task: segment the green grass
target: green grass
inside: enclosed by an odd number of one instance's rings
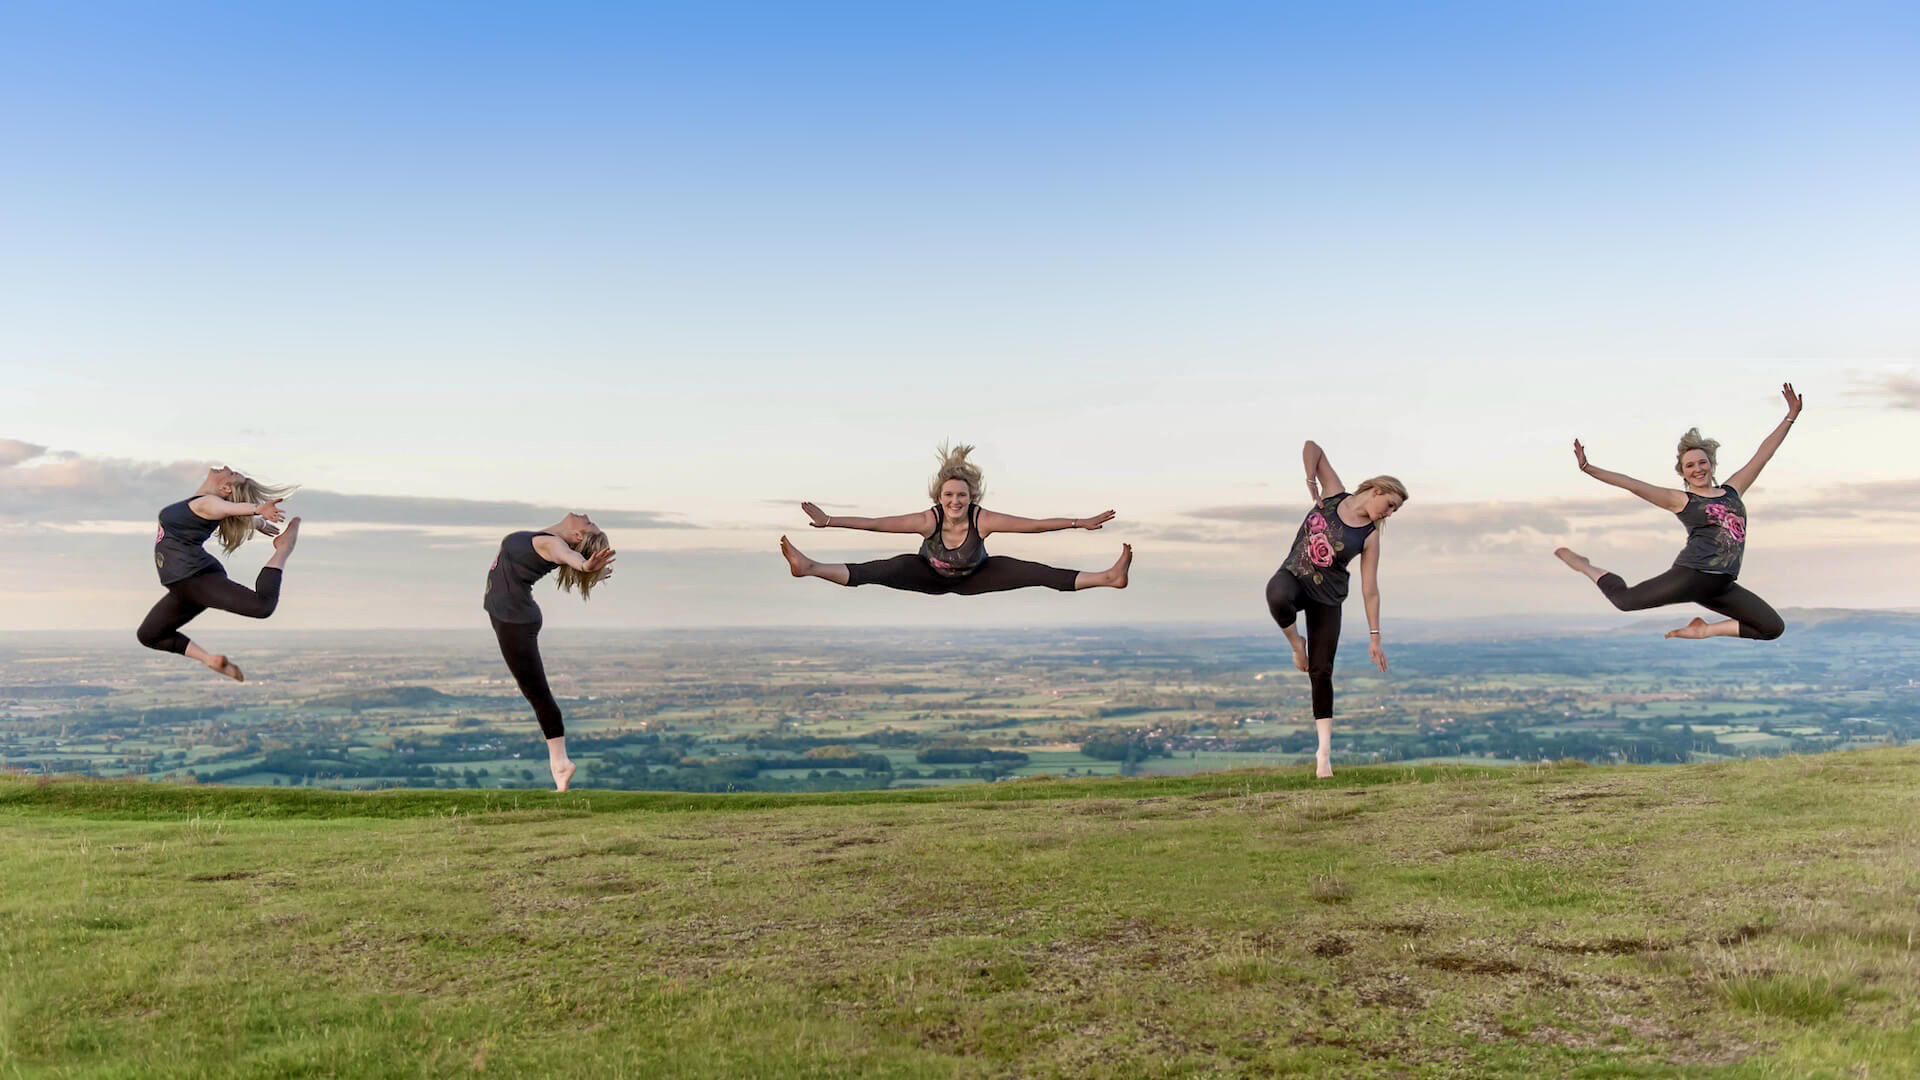
[[[1140,780],[1030,781],[898,791],[773,795],[415,791],[369,793],[0,780],[0,1078],[269,1076],[1112,1077],[1225,1075],[1701,1077],[1902,1076],[1920,1056],[1920,750],[1883,750],[1669,768],[1438,767],[1352,769],[1321,783],[1297,769]]]

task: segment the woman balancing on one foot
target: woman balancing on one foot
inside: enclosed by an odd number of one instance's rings
[[[1357,555],[1361,556],[1362,591],[1370,630],[1370,657],[1383,673],[1389,665],[1380,640],[1377,574],[1380,557],[1380,524],[1392,516],[1409,498],[1399,480],[1383,475],[1366,480],[1350,495],[1315,441],[1304,443],[1303,456],[1308,490],[1315,501],[1297,533],[1288,557],[1266,586],[1268,608],[1292,647],[1296,667],[1310,675],[1312,713],[1317,730],[1316,777],[1331,777],[1331,732],[1334,714],[1332,672],[1341,629],[1341,606],[1348,595],[1349,575],[1346,565]],[[1304,610],[1307,632],[1304,642],[1295,627],[1296,615]]]
[[[1554,552],[1563,562],[1595,582],[1604,595],[1621,611],[1634,611],[1680,603],[1696,603],[1728,618],[1711,624],[1696,616],[1687,626],[1668,632],[1667,638],[1700,638],[1737,635],[1749,639],[1772,640],[1784,633],[1785,621],[1763,599],[1736,583],[1746,540],[1747,511],[1741,498],[1779,447],[1802,409],[1803,399],[1787,384],[1782,386],[1788,414],[1761,445],[1751,460],[1720,486],[1715,483],[1717,441],[1702,438],[1696,427],[1680,438],[1675,469],[1685,483],[1685,491],[1661,487],[1590,465],[1578,439],[1573,446],[1580,470],[1605,483],[1620,487],[1677,515],[1688,530],[1687,544],[1669,571],[1630,587],[1619,575],[1595,567],[1588,559],[1562,546]]]
[[[136,633],[139,641],[148,648],[182,654],[235,681],[244,681],[242,670],[225,655],[209,653],[179,631],[187,623],[209,608],[263,620],[277,608],[284,566],[297,541],[300,517],[291,518],[283,531],[274,525],[285,518],[278,504],[294,489],[269,487],[224,466],[211,468],[199,488],[187,499],[164,507],[159,513],[154,557],[160,580],[168,593],[153,606]],[[273,537],[274,554],[259,573],[252,590],[230,580],[220,562],[202,547],[217,530],[224,550],[231,554],[256,531]]]
[[[831,516],[809,501],[801,505],[815,528],[839,527],[886,533],[920,534],[924,538],[919,553],[860,563],[822,563],[805,556],[783,535],[780,546],[794,577],[817,577],[845,586],[872,584],[919,593],[972,595],[1039,586],[1067,592],[1099,587],[1126,588],[1132,555],[1131,545],[1125,545],[1115,565],[1103,571],[1077,571],[986,553],[983,541],[994,532],[1035,533],[1075,529],[1097,530],[1114,517],[1112,509],[1086,518],[1030,519],[992,511],[980,507],[982,472],[967,459],[973,447],[965,445],[937,451],[942,463],[929,484],[935,503],[929,510],[881,518]]]
[[[514,532],[505,537],[489,570],[483,602],[504,658],[521,691],[534,710],[549,750],[549,767],[558,791],[567,791],[576,768],[566,753],[562,713],[549,687],[537,641],[544,617],[532,594],[532,585],[557,567],[559,589],[569,592],[577,586],[583,600],[589,599],[592,588],[610,574],[615,555],[605,534],[585,515],[573,513],[544,530]]]

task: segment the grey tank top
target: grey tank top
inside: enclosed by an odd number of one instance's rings
[[[945,519],[943,509],[936,503],[932,509],[936,520],[935,529],[922,543],[920,555],[938,575],[953,578],[964,577],[977,570],[987,557],[983,539],[978,532],[977,519],[980,508],[975,506],[969,508],[968,533],[959,546],[950,549],[945,546],[943,536]]]
[[[225,573],[223,567],[202,545],[219,529],[220,521],[204,519],[192,511],[189,499],[165,506],[159,513],[154,557],[161,584],[168,585],[209,572]]]
[[[488,572],[483,606],[492,617],[504,623],[540,623],[543,615],[532,595],[532,586],[559,565],[549,562],[533,548],[534,537],[545,534],[533,531],[521,531],[506,535]]]
[[[1351,494],[1344,492],[1321,500],[1303,520],[1283,567],[1302,582],[1304,592],[1317,603],[1338,605],[1346,599],[1349,589],[1348,563],[1361,552],[1366,540],[1377,528],[1372,522],[1360,527],[1349,526],[1339,517],[1338,508]]]
[[[1743,557],[1747,523],[1747,514],[1739,492],[1730,485],[1722,484],[1722,496],[1710,498],[1687,492],[1687,505],[1676,515],[1689,531],[1686,544],[1673,566],[1737,577]]]

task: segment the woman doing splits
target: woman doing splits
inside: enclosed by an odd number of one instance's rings
[[[1590,465],[1582,444],[1576,438],[1573,448],[1581,471],[1605,483],[1622,488],[1677,515],[1688,530],[1687,544],[1669,571],[1630,587],[1619,575],[1595,567],[1590,560],[1562,546],[1554,552],[1566,564],[1595,582],[1603,594],[1621,611],[1634,611],[1680,603],[1695,603],[1728,618],[1711,624],[1696,616],[1687,626],[1667,632],[1666,638],[1700,638],[1737,635],[1744,638],[1773,641],[1785,631],[1784,619],[1760,597],[1736,583],[1746,542],[1747,513],[1742,497],[1780,446],[1803,407],[1803,400],[1788,383],[1782,389],[1788,414],[1764,440],[1752,458],[1723,484],[1715,484],[1718,441],[1703,438],[1695,427],[1679,440],[1675,469],[1686,485],[1684,490],[1661,487]]]
[[[522,693],[532,707],[548,746],[550,770],[558,791],[566,792],[576,768],[566,753],[562,713],[549,687],[537,641],[544,618],[532,595],[533,584],[558,567],[558,588],[569,592],[577,586],[583,600],[589,599],[592,587],[609,575],[615,555],[605,534],[584,514],[572,513],[545,530],[513,532],[505,537],[489,570],[483,602],[503,656]]]
[[[1407,490],[1396,478],[1382,475],[1366,480],[1350,495],[1316,443],[1309,439],[1302,450],[1308,489],[1315,502],[1298,530],[1288,557],[1266,585],[1268,609],[1292,646],[1296,668],[1309,673],[1313,715],[1317,731],[1316,777],[1331,777],[1331,732],[1334,715],[1332,673],[1341,627],[1341,608],[1349,589],[1348,562],[1360,554],[1363,597],[1370,630],[1370,657],[1383,673],[1389,668],[1380,637],[1377,574],[1380,556],[1380,526],[1408,500]],[[1295,627],[1296,615],[1305,612],[1307,633],[1304,641]]]
[[[284,567],[296,543],[301,518],[293,517],[282,531],[274,525],[285,518],[278,504],[294,489],[264,485],[223,465],[209,469],[200,487],[187,499],[166,506],[159,512],[154,559],[160,582],[168,591],[152,608],[137,631],[138,640],[148,648],[182,654],[235,681],[245,681],[241,669],[224,655],[209,653],[179,631],[187,623],[210,608],[261,620],[271,616],[277,607]],[[259,573],[252,590],[230,580],[222,566],[202,545],[217,531],[224,551],[230,554],[257,532],[273,537],[274,554]]]
[[[973,446],[940,447],[941,466],[931,479],[929,493],[936,503],[928,510],[881,518],[830,516],[810,501],[801,504],[815,528],[840,527],[876,532],[920,534],[924,539],[918,553],[859,563],[822,563],[805,556],[783,535],[779,541],[793,577],[817,577],[847,586],[870,584],[920,593],[971,595],[1042,586],[1065,592],[1100,587],[1127,588],[1132,546],[1126,544],[1116,564],[1104,571],[1076,571],[1003,556],[988,556],[984,546],[986,537],[996,532],[1035,533],[1075,529],[1097,530],[1114,517],[1112,509],[1087,518],[1030,519],[987,510],[980,506],[982,471],[967,460]]]

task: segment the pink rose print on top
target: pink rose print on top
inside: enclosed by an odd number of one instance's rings
[[[1311,513],[1306,520],[1307,530],[1311,533],[1326,533],[1328,526],[1327,520],[1317,511]]]
[[[1308,537],[1306,550],[1309,560],[1316,566],[1325,568],[1332,565],[1334,558],[1334,551],[1332,546],[1324,532],[1314,532]]]
[[[165,539],[164,525],[157,528],[155,542],[157,544],[161,542]]]
[[[1729,539],[1736,543],[1743,543],[1745,539],[1745,524],[1743,519],[1736,513],[1723,506],[1716,504],[1710,504],[1704,508],[1706,515],[1726,533]]]

